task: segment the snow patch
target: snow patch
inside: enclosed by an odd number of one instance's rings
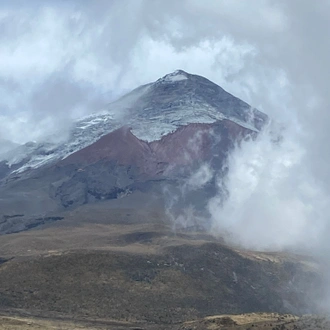
[[[158,83],[162,83],[164,82],[168,83],[180,81],[187,80],[188,78],[187,74],[183,71],[179,70],[177,70],[172,73],[168,74],[161,78],[157,80]]]
[[[177,74],[179,75],[167,76],[166,75],[165,81],[170,82],[172,82],[185,80],[189,79],[184,75],[182,74]]]

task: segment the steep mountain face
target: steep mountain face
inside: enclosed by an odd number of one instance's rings
[[[2,196],[0,203],[6,203],[14,195],[19,195],[21,199],[31,195],[38,196],[44,213],[44,205],[52,205],[50,209],[79,205],[98,200],[115,198],[137,190],[145,190],[162,182],[171,182],[179,185],[204,163],[208,164],[215,170],[222,172],[227,154],[234,145],[247,136],[254,137],[267,121],[267,116],[225,91],[220,87],[205,78],[178,70],[152,83],[139,87],[108,106],[108,109],[80,120],[73,127],[69,140],[57,145],[47,142],[43,144],[29,143],[8,152],[0,164],[0,192]]]

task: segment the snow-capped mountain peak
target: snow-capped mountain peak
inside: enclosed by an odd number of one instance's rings
[[[13,166],[13,173],[19,173],[45,165],[64,158],[93,143],[105,135],[125,125],[131,127],[134,135],[141,140],[148,142],[160,140],[164,136],[175,131],[180,127],[190,124],[211,124],[224,119],[228,119],[245,128],[255,131],[259,131],[267,120],[267,116],[230,94],[214,83],[203,77],[191,74],[181,70],[175,70],[154,82],[139,87],[112,103],[104,110],[78,120],[73,126],[70,137],[65,143],[55,144],[40,144],[27,148],[22,148],[10,153],[11,157],[6,158],[8,166]]]

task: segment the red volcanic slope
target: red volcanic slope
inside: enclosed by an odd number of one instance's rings
[[[175,166],[189,165],[192,161],[197,160],[209,159],[211,150],[211,145],[216,140],[212,135],[213,129],[215,124],[190,124],[181,127],[175,131],[165,136],[160,140],[149,143],[141,140],[134,136],[129,127],[123,127],[102,137],[98,141],[87,147],[71,155],[59,163],[59,165],[75,164],[81,166],[92,164],[102,160],[115,162],[119,165],[134,165],[139,168],[140,172],[150,175],[156,175],[162,173],[168,165]],[[237,124],[227,120],[222,120],[221,126],[225,136],[220,138],[221,142],[218,147],[227,148],[229,139],[237,139],[241,136],[247,135],[251,131],[242,127]]]
[[[151,152],[148,143],[140,140],[132,134],[130,128],[126,127],[122,127],[102,137],[94,143],[72,154],[62,161],[62,163],[67,164],[81,163],[86,164],[94,163],[100,160],[106,159],[111,160],[115,160],[122,165],[127,165],[138,162],[141,155],[148,154]]]

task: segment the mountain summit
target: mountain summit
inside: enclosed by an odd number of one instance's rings
[[[177,70],[172,73],[166,75],[155,82],[141,86],[129,93],[110,105],[110,109],[119,109],[133,128],[133,133],[138,137],[146,141],[159,140],[161,136],[169,133],[174,130],[179,126],[191,123],[212,123],[218,120],[228,119],[237,123],[242,126],[256,131],[260,130],[267,120],[267,116],[259,111],[250,107],[248,104],[233,96],[217,85],[204,77],[187,73],[181,70]]]

